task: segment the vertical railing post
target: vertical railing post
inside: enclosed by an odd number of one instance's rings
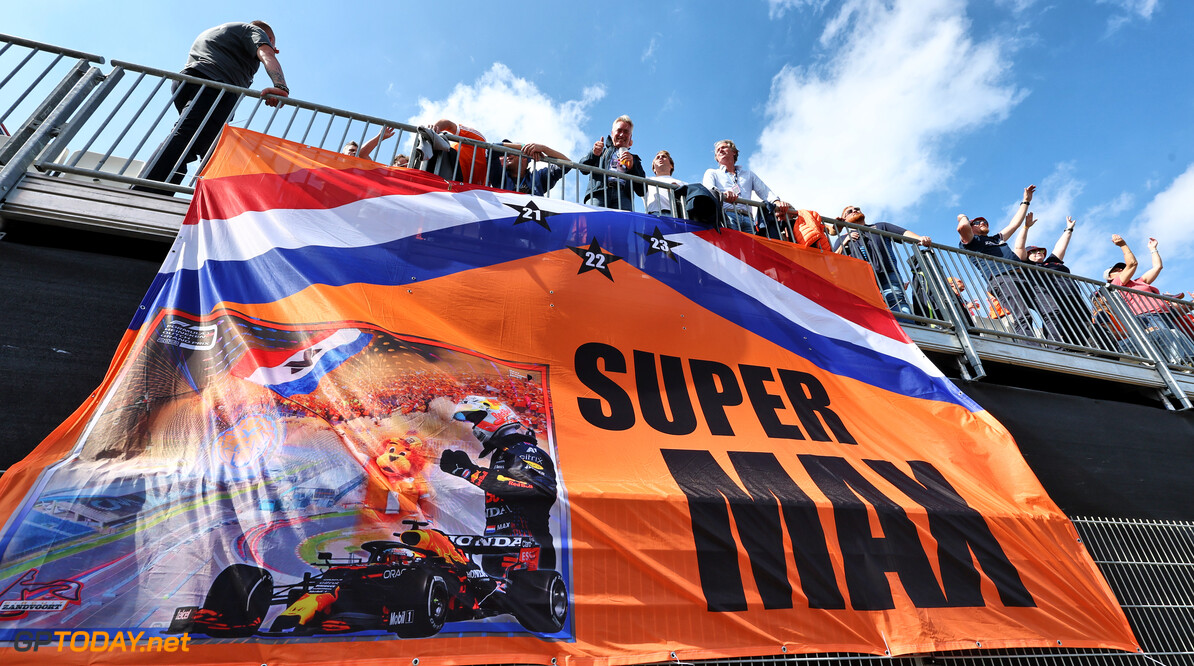
[[[50,115],[68,95],[72,94],[73,89],[88,71],[89,63],[85,60],[79,60],[39,105],[30,116],[12,135],[6,143],[0,150],[0,164],[9,164],[16,153],[34,134]]]
[[[46,152],[53,158],[55,154],[65,150],[82,127],[125,74],[123,68],[117,67],[98,83],[93,92],[83,101],[74,117],[70,119],[57,135]]]
[[[1194,407],[1190,399],[1178,385],[1168,366],[1168,361],[1164,353],[1154,345],[1135,315],[1117,293],[1114,298],[1107,286],[1100,286],[1099,292],[1120,323],[1136,343],[1154,363],[1155,369],[1167,388],[1169,395],[1179,403],[1180,407],[1179,411],[1184,411]]]
[[[46,146],[50,143],[77,108],[87,99],[93,88],[101,82],[104,77],[98,68],[92,67],[75,83],[61,100],[30,133],[0,170],[0,201],[4,200],[8,194],[24,176],[27,170]]]
[[[981,379],[987,375],[970,337],[968,313],[962,311],[948,286],[936,257],[931,248],[922,248],[920,252],[920,259],[926,270],[927,286],[932,293],[932,297],[941,304],[954,328],[954,333],[962,349],[967,364],[960,364],[962,372],[971,375],[966,379]]]

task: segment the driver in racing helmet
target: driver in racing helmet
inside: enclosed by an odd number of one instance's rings
[[[469,395],[456,406],[453,419],[471,424],[472,433],[482,445],[480,459],[492,454],[489,467],[480,467],[464,451],[444,450],[439,464],[443,471],[462,478],[485,491],[486,534],[532,536],[540,545],[538,568],[555,569],[555,555],[549,521],[551,508],[557,496],[557,480],[554,464],[547,452],[538,446],[532,429],[518,420],[514,410],[493,398]],[[505,568],[516,563],[514,556],[482,556],[482,567],[493,575],[505,575]]]

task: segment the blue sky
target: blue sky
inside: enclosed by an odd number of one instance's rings
[[[264,19],[273,25],[293,96],[394,120],[424,122],[444,115],[480,129],[489,138],[544,142],[578,159],[623,112],[635,119],[634,149],[647,162],[660,147],[672,152],[680,179],[697,180],[713,163],[713,142],[732,137],[742,150],[742,159],[788,202],[835,216],[847,204],[861,205],[872,221],[887,220],[953,245],[957,214],[986,215],[1000,229],[1031,182],[1039,186],[1033,207],[1040,221],[1029,242],[1052,247],[1069,214],[1079,221],[1066,263],[1085,275],[1096,275],[1121,256],[1109,234],[1120,232],[1146,263],[1148,236],[1157,237],[1167,266],[1156,284],[1165,292],[1194,292],[1194,62],[1189,35],[1194,23],[1194,3],[1181,0],[905,0],[767,0],[618,3],[370,2],[44,2],[5,12],[4,33],[177,71],[195,34],[222,21]]]

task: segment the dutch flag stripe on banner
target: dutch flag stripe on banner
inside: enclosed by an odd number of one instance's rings
[[[302,347],[296,350],[276,351],[250,350],[231,369],[232,374],[266,387],[285,397],[310,393],[317,387],[321,378],[368,345],[372,335],[351,327],[329,332],[311,339]]]

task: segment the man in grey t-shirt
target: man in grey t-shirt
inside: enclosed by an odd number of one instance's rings
[[[233,22],[214,27],[200,34],[191,47],[187,61],[181,73],[197,78],[248,88],[260,64],[264,64],[273,86],[262,89],[267,105],[274,106],[280,103],[278,98],[287,97],[289,92],[281,66],[276,57],[278,51],[272,29],[263,20],[249,23]],[[240,95],[193,83],[176,82],[172,85],[175,95],[174,104],[180,115],[170,134],[147,163],[140,176],[145,179],[180,184],[185,177],[188,164],[206,155],[235,108]],[[134,190],[170,195],[170,191],[135,185]]]

